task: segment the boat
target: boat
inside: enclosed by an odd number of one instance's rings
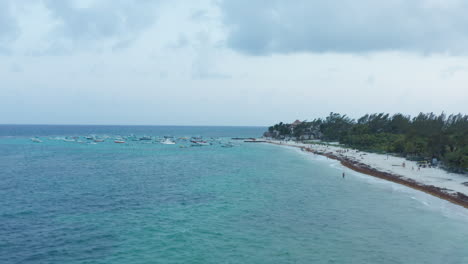
[[[211,144],[205,141],[199,141],[191,140],[192,144],[193,142],[192,146],[208,146]]]
[[[161,141],[161,144],[172,145],[172,144],[176,144],[177,143],[172,140],[168,138],[164,139],[166,140]]]
[[[152,140],[152,138],[148,136],[144,136],[139,138],[140,141],[147,140]]]
[[[104,142],[104,139],[94,139],[94,142]]]
[[[114,143],[118,143],[122,144],[123,143],[127,143],[123,140],[115,140]]]
[[[42,141],[38,138],[31,138],[31,141],[35,143],[42,143]]]

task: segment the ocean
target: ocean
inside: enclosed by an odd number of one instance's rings
[[[335,161],[286,147],[230,140],[234,137],[259,137],[266,128],[260,127],[109,126],[40,126],[0,125],[0,263],[228,263],[468,263],[468,214],[466,209],[409,188],[350,171]],[[213,143],[208,146],[194,146],[182,137],[198,137]],[[157,142],[165,136],[173,136],[177,144],[165,145]],[[128,137],[152,136],[153,140],[132,141]],[[97,143],[83,137],[89,135],[106,140]],[[127,143],[115,144],[113,138],[123,138]],[[37,137],[42,143],[32,142],[31,137]]]

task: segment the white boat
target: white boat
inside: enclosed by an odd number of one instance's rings
[[[31,138],[31,141],[35,143],[42,143],[42,141],[38,138]]]
[[[127,143],[123,140],[115,140],[114,143],[118,143],[122,144],[123,143]]]
[[[166,140],[161,141],[162,144],[173,145],[171,144],[175,144],[177,143],[172,140],[168,138],[164,139]]]

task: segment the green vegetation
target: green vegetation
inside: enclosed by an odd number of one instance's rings
[[[467,172],[468,168],[468,115],[457,114],[448,116],[444,114],[438,115],[431,113],[426,114],[422,113],[413,118],[402,114],[391,115],[382,113],[376,114],[367,114],[356,120],[337,113],[331,113],[324,119],[319,118],[309,122],[307,121],[301,122],[297,121],[292,124],[280,123],[270,127],[264,136],[283,139],[290,138],[298,140],[319,139],[325,141],[337,141],[347,146],[362,150],[376,152],[389,152],[398,154],[411,159],[426,160],[436,159],[442,161],[445,166],[451,170]]]

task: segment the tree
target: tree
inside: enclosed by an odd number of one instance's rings
[[[466,170],[468,166],[468,115],[454,114],[447,116],[443,113],[439,115],[432,113],[421,113],[413,118],[409,116],[398,113],[391,116],[385,113],[367,114],[355,120],[340,114],[331,112],[325,119],[318,118],[310,122],[304,122],[294,127],[289,124],[280,123],[268,128],[269,132],[278,131],[279,136],[293,136],[297,138],[307,133],[311,133],[323,140],[336,141],[359,149],[371,151],[387,151],[396,153],[404,156],[408,155],[417,156],[421,158],[430,158],[435,157],[441,160],[449,167]]]

